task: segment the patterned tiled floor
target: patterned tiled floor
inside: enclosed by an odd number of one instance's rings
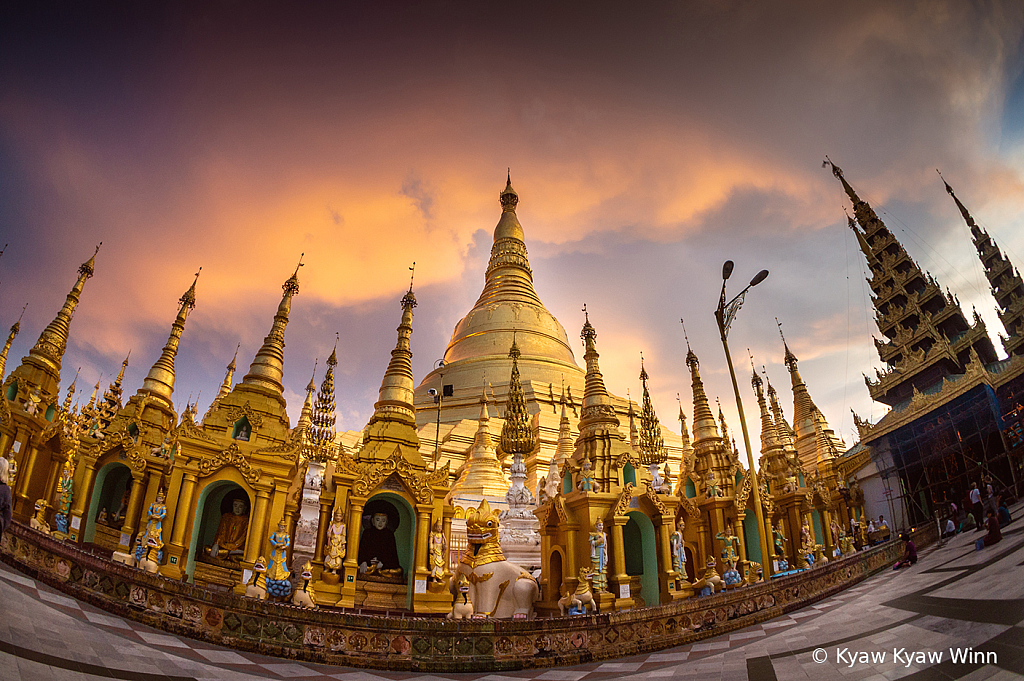
[[[572,667],[489,674],[423,675],[362,670],[295,662],[215,646],[168,634],[106,613],[55,591],[0,564],[0,680],[119,678],[123,679],[340,679],[345,681],[464,680],[510,681],[528,679],[551,681],[600,681],[604,679],[688,679],[738,681],[745,679],[950,679],[1024,679],[1024,523],[1017,521],[1006,530],[1004,542],[980,552],[972,550],[977,534],[964,535],[924,552],[916,567],[898,572],[886,571],[836,596],[772,621],[716,638],[651,654]],[[997,653],[995,664],[949,662],[950,647]],[[942,663],[893,661],[893,650],[943,652]],[[885,660],[848,665],[851,651],[885,653]],[[818,649],[825,651],[825,662],[815,662]],[[837,662],[837,652],[846,649],[842,662]]]

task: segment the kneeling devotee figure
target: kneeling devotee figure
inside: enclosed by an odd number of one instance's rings
[[[249,517],[245,501],[241,499],[233,499],[230,512],[223,513],[212,545],[204,548],[204,553],[210,557],[237,562],[242,558],[247,535]]]
[[[360,573],[365,576],[378,576],[383,578],[387,581],[400,581],[403,573],[399,560],[395,539],[395,529],[389,526],[389,514],[383,511],[376,511],[371,515],[369,524],[364,524],[359,543],[358,558]]]

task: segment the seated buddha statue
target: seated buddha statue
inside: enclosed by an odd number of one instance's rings
[[[359,572],[363,575],[378,575],[386,579],[392,579],[400,581],[403,573],[400,563],[395,538],[395,530],[389,527],[389,517],[387,513],[378,511],[371,514],[369,525],[364,525],[360,539],[358,553]]]
[[[204,548],[204,553],[209,557],[236,562],[240,561],[243,555],[247,534],[249,518],[245,501],[241,499],[234,499],[230,511],[223,514],[217,529],[213,544]]]

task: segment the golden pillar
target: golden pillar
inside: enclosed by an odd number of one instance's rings
[[[659,556],[660,567],[658,571],[660,598],[660,603],[669,603],[673,600],[672,589],[674,585],[674,573],[671,554],[670,534],[669,530],[673,523],[673,517],[661,516],[658,528]]]
[[[270,489],[257,488],[256,493],[256,500],[250,517],[251,521],[245,547],[244,562],[250,567],[260,555],[267,532],[267,513],[270,500]]]
[[[148,471],[144,470],[136,477],[133,471],[133,483],[128,506],[124,523],[121,530],[119,550],[126,552],[130,550],[131,537],[138,526],[138,519],[141,508],[144,495],[144,482],[149,475]]]
[[[551,541],[550,530],[546,527],[542,527],[540,531],[541,541],[541,558],[542,572],[541,593],[540,601],[557,601],[558,597],[552,598],[552,569],[550,561],[551,549]]]
[[[823,543],[826,557],[831,560],[834,556],[835,538],[832,537],[831,524],[831,512],[826,508],[821,512],[822,524],[822,530],[824,537]]]
[[[739,559],[745,563],[748,559],[745,547],[745,536],[743,530],[743,522],[744,512],[741,511],[738,515],[734,522],[734,527],[733,534],[739,538]]]
[[[579,565],[577,547],[579,531],[579,523],[568,523],[566,529],[566,534],[567,540],[565,548],[565,559],[562,572],[563,584],[578,576]],[[555,594],[554,599],[556,602],[561,596],[561,594]],[[589,551],[586,551],[588,563],[589,566]],[[608,569],[606,560],[606,573]],[[587,539],[589,544],[589,532]],[[606,551],[610,548],[606,546]]]
[[[87,500],[91,496],[93,483],[95,478],[95,461],[90,460],[83,466],[79,484],[75,486],[75,491],[71,511],[72,518],[77,518],[81,519],[85,513]],[[74,530],[74,520],[72,520],[72,525]],[[80,525],[81,520],[77,521]]]
[[[416,514],[417,514],[416,537],[414,565],[414,591],[416,587],[415,582],[423,581],[425,590],[425,583],[430,572],[428,563],[429,559],[428,549],[430,528],[430,515],[433,507],[429,505],[417,505]]]
[[[349,496],[349,513],[347,549],[343,564],[343,579],[341,593],[341,599],[337,602],[338,607],[353,607],[355,598],[355,582],[358,569],[358,548],[361,530],[362,513],[366,499],[362,498],[357,499]]]
[[[37,446],[32,443],[32,435],[27,435],[23,445],[26,450],[22,457],[22,464],[19,468],[17,483],[17,491],[15,505],[19,499],[23,502],[21,512],[26,517],[31,517],[34,503],[30,498],[30,485],[36,463],[38,452]]]
[[[317,533],[314,552],[313,563],[320,565],[324,558],[324,547],[326,539],[326,534],[328,527],[333,520],[332,513],[332,504],[330,500],[326,501],[322,499],[319,505],[319,517]]]
[[[625,516],[612,516],[612,533],[611,544],[614,574],[610,576],[609,581],[617,590],[612,594],[616,596],[615,609],[630,609],[633,605],[633,600],[629,591],[630,579],[625,570],[625,552],[623,529],[629,518]]]
[[[50,466],[47,475],[47,479],[45,488],[43,498],[47,500],[51,509],[56,509],[60,503],[57,497],[57,484],[63,472],[63,466],[69,455],[65,456],[54,452],[50,452]]]
[[[160,572],[171,579],[180,579],[183,573],[186,550],[184,544],[184,539],[197,480],[196,474],[190,472],[185,472],[182,479],[180,491],[174,506],[174,515],[170,542],[168,548],[168,563],[160,567]],[[199,551],[202,547],[197,547]]]

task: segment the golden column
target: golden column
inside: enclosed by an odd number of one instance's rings
[[[339,606],[344,607],[350,607],[354,606],[355,590],[355,581],[358,568],[358,548],[361,532],[362,511],[366,502],[365,498],[356,498],[350,496],[348,500],[349,504],[349,514],[347,548],[345,557],[343,561],[343,573],[344,573]]]
[[[144,487],[149,475],[149,471],[145,469],[137,474],[132,470],[133,483],[124,524],[121,529],[119,549],[125,552],[129,551],[132,536],[138,524],[139,516],[144,496]]]
[[[660,568],[658,572],[659,578],[659,588],[662,602],[671,602],[671,586],[674,586],[672,575],[674,571],[672,562],[670,536],[670,529],[674,523],[674,518],[670,516],[660,516],[658,530]]]
[[[633,601],[631,595],[623,597],[623,593],[629,593],[630,577],[626,574],[625,563],[625,552],[623,529],[629,518],[625,516],[612,516],[612,555],[615,574],[609,578],[609,582],[614,584],[618,590],[614,594],[616,598],[615,603],[615,609],[627,609],[632,607]]]
[[[267,513],[270,502],[271,490],[264,488],[256,488],[256,500],[251,515],[250,531],[245,546],[244,562],[251,566],[261,554],[267,531]]]
[[[426,582],[430,571],[428,562],[429,558],[428,548],[429,540],[429,533],[431,528],[430,517],[433,508],[431,505],[417,504],[416,509],[417,518],[415,555],[414,562],[414,591],[419,588],[419,582],[423,582],[423,590],[426,591]]]
[[[191,510],[194,493],[197,481],[197,477],[195,473],[187,471],[183,475],[180,493],[175,504],[175,511],[170,543],[168,549],[168,563],[161,567],[161,572],[172,579],[180,579],[184,567],[183,562],[186,551],[184,544],[187,523]]]

